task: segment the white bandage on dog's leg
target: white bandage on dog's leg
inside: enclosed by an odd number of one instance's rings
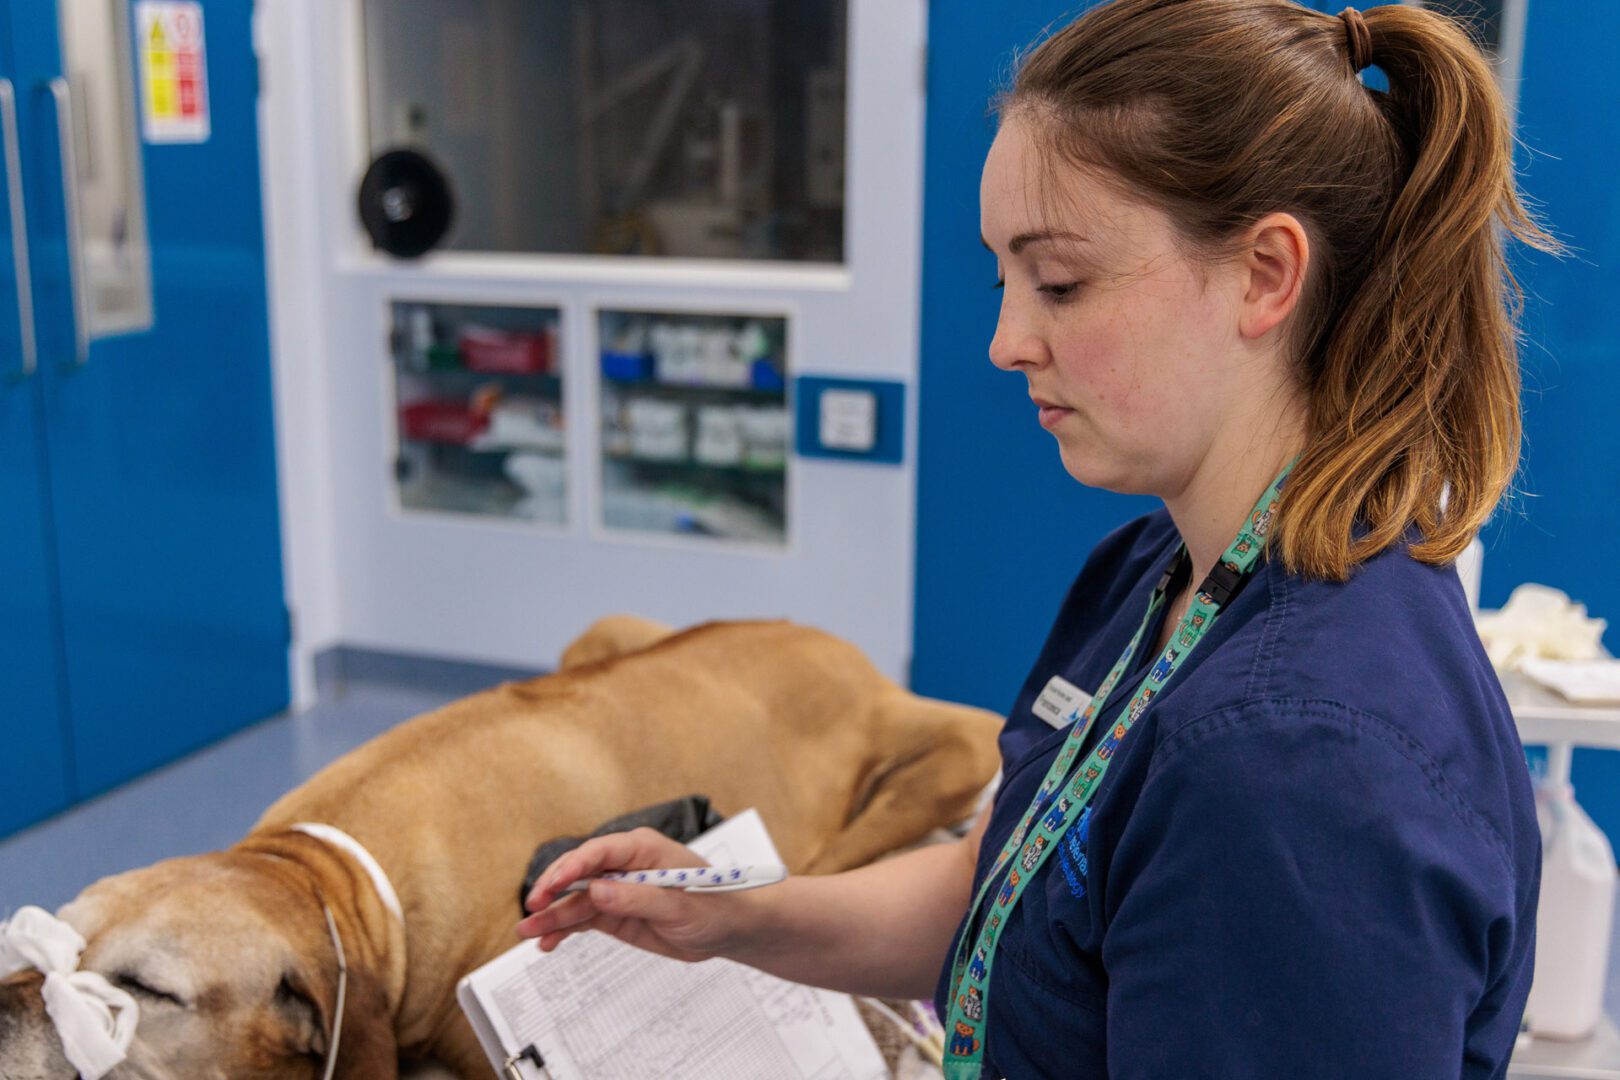
[[[37,907],[23,907],[8,921],[0,922],[0,978],[33,967],[46,975],[42,993],[47,1011],[62,1041],[65,1056],[84,1080],[99,1080],[125,1059],[138,1025],[139,1009],[133,998],[96,973],[76,970],[86,942],[72,927]]]

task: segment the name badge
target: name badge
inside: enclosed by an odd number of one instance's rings
[[[1052,676],[1032,706],[1033,713],[1046,723],[1056,729],[1062,729],[1075,721],[1091,702],[1092,696],[1059,676]]]

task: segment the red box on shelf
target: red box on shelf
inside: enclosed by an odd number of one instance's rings
[[[458,338],[458,349],[465,367],[474,372],[496,374],[544,374],[553,371],[552,335],[544,331],[509,331],[475,327],[462,328]]]
[[[465,402],[434,400],[425,400],[402,405],[400,409],[400,425],[403,436],[409,440],[465,445],[487,429],[489,422],[488,415],[476,412]]]

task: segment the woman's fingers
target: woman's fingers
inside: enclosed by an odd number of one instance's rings
[[[712,907],[722,898],[708,896],[697,902],[710,904],[709,911],[694,908],[695,898],[680,890],[594,881],[587,890],[565,893],[569,885],[607,872],[709,864],[683,845],[654,830],[643,828],[588,840],[555,860],[541,875],[524,904],[530,914],[516,925],[519,936],[539,939],[540,950],[549,952],[573,934],[594,929],[641,948],[677,959],[697,960],[711,952],[709,939],[715,936]]]
[[[692,904],[713,898],[695,898],[682,890],[643,885],[627,885],[619,883],[596,882],[591,885],[589,894],[592,905],[598,911],[624,919],[642,920],[659,928],[681,928],[690,923],[693,917]]]
[[[520,937],[534,937],[574,926],[591,918],[596,913],[587,893],[581,892],[567,895],[555,903],[526,917],[516,926]]]
[[[700,858],[683,845],[650,828],[641,828],[628,832],[611,834],[589,840],[558,858],[541,875],[525,903],[526,909],[532,912],[541,910],[553,902],[573,882],[605,872],[678,866],[707,865],[707,861]]]
[[[681,961],[694,961],[706,958],[706,954],[695,952],[672,944],[659,935],[657,929],[643,920],[601,913],[597,913],[587,920],[563,930],[541,935],[538,942],[541,951],[550,952],[568,938],[587,931],[601,932],[640,949]]]
[[[664,946],[656,950],[685,959],[697,959],[717,953],[725,935],[727,923],[736,910],[736,896],[690,894],[684,890],[596,881],[590,888],[591,904],[605,916],[616,916],[623,921],[609,933],[648,949],[652,947],[639,938],[644,934],[655,938]]]

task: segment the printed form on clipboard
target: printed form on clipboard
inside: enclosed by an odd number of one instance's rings
[[[721,958],[691,965],[648,953],[597,932],[572,936],[548,955],[527,941],[468,975],[458,983],[458,998],[499,1077],[522,1080],[885,1080],[889,1072],[850,996],[795,984]],[[781,861],[757,812],[749,809],[693,840],[689,846],[712,864],[769,864]]]

